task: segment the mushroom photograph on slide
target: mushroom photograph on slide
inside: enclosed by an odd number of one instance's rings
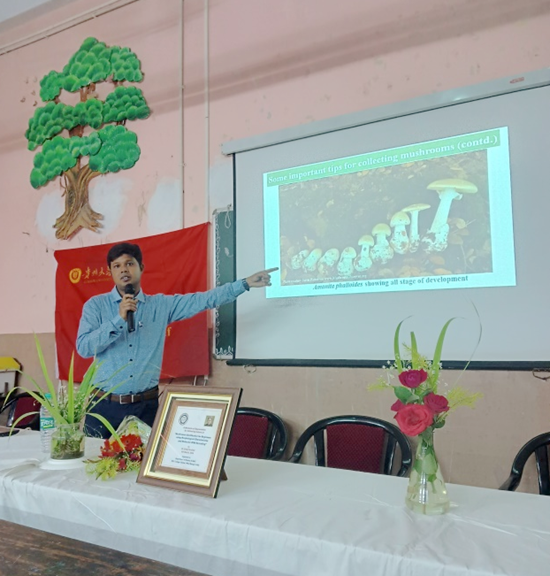
[[[278,245],[277,259],[268,260],[281,268],[280,288],[303,287],[299,290],[286,291],[289,296],[384,290],[456,288],[461,284],[475,287],[477,275],[483,284],[509,282],[514,270],[513,250],[504,264],[504,276],[495,279],[495,254],[504,231],[512,241],[511,207],[504,217],[495,213],[510,205],[510,192],[507,142],[497,130],[457,137],[311,165],[266,175],[271,205],[277,205],[266,220],[266,247]],[[500,225],[501,221],[509,226],[505,231]]]
[[[285,284],[329,282],[371,278],[404,278],[425,276],[488,272],[492,270],[489,206],[487,194],[487,157],[485,150],[453,156],[403,164],[386,168],[378,168],[280,187],[281,260]]]

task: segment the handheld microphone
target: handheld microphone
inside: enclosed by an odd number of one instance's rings
[[[128,332],[131,332],[135,331],[134,312],[135,311],[127,311],[127,315],[126,318],[127,322]],[[135,295],[135,290],[133,285],[128,283],[125,287],[125,294]]]

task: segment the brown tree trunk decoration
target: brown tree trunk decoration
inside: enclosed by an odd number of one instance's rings
[[[93,171],[87,165],[81,168],[77,165],[68,171],[64,173],[64,177],[65,189],[63,195],[65,198],[65,212],[56,221],[54,227],[56,230],[56,238],[62,240],[67,240],[74,236],[80,229],[85,228],[95,232],[103,225],[99,221],[103,219],[103,216],[92,209],[89,203],[88,185],[93,178],[101,174]]]

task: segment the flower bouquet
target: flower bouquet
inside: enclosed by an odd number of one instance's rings
[[[482,395],[470,393],[461,387],[456,386],[443,393],[439,389],[442,349],[447,330],[453,318],[442,327],[436,346],[433,359],[429,360],[418,352],[415,334],[411,332],[410,346],[404,346],[411,358],[406,360],[401,356],[399,339],[402,322],[397,326],[394,338],[394,362],[385,367],[386,375],[369,389],[392,389],[397,399],[390,408],[395,412],[395,418],[401,431],[408,436],[419,437],[414,464],[410,476],[406,502],[407,506],[414,511],[425,514],[442,514],[448,511],[450,504],[434,447],[433,436],[435,430],[445,425],[448,414],[460,406],[473,406]],[[392,383],[396,372],[399,382]]]
[[[86,461],[86,472],[95,475],[97,479],[107,480],[115,477],[118,472],[124,472],[139,471],[151,429],[149,426],[134,416],[127,416],[117,430],[116,436],[106,439],[100,449],[100,456],[96,459]]]

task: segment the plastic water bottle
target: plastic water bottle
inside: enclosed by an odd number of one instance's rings
[[[50,453],[51,443],[51,437],[55,428],[55,423],[54,419],[48,411],[42,405],[40,408],[40,431],[42,450],[45,453]],[[51,394],[47,393],[46,392],[45,397],[49,400],[51,400]]]

